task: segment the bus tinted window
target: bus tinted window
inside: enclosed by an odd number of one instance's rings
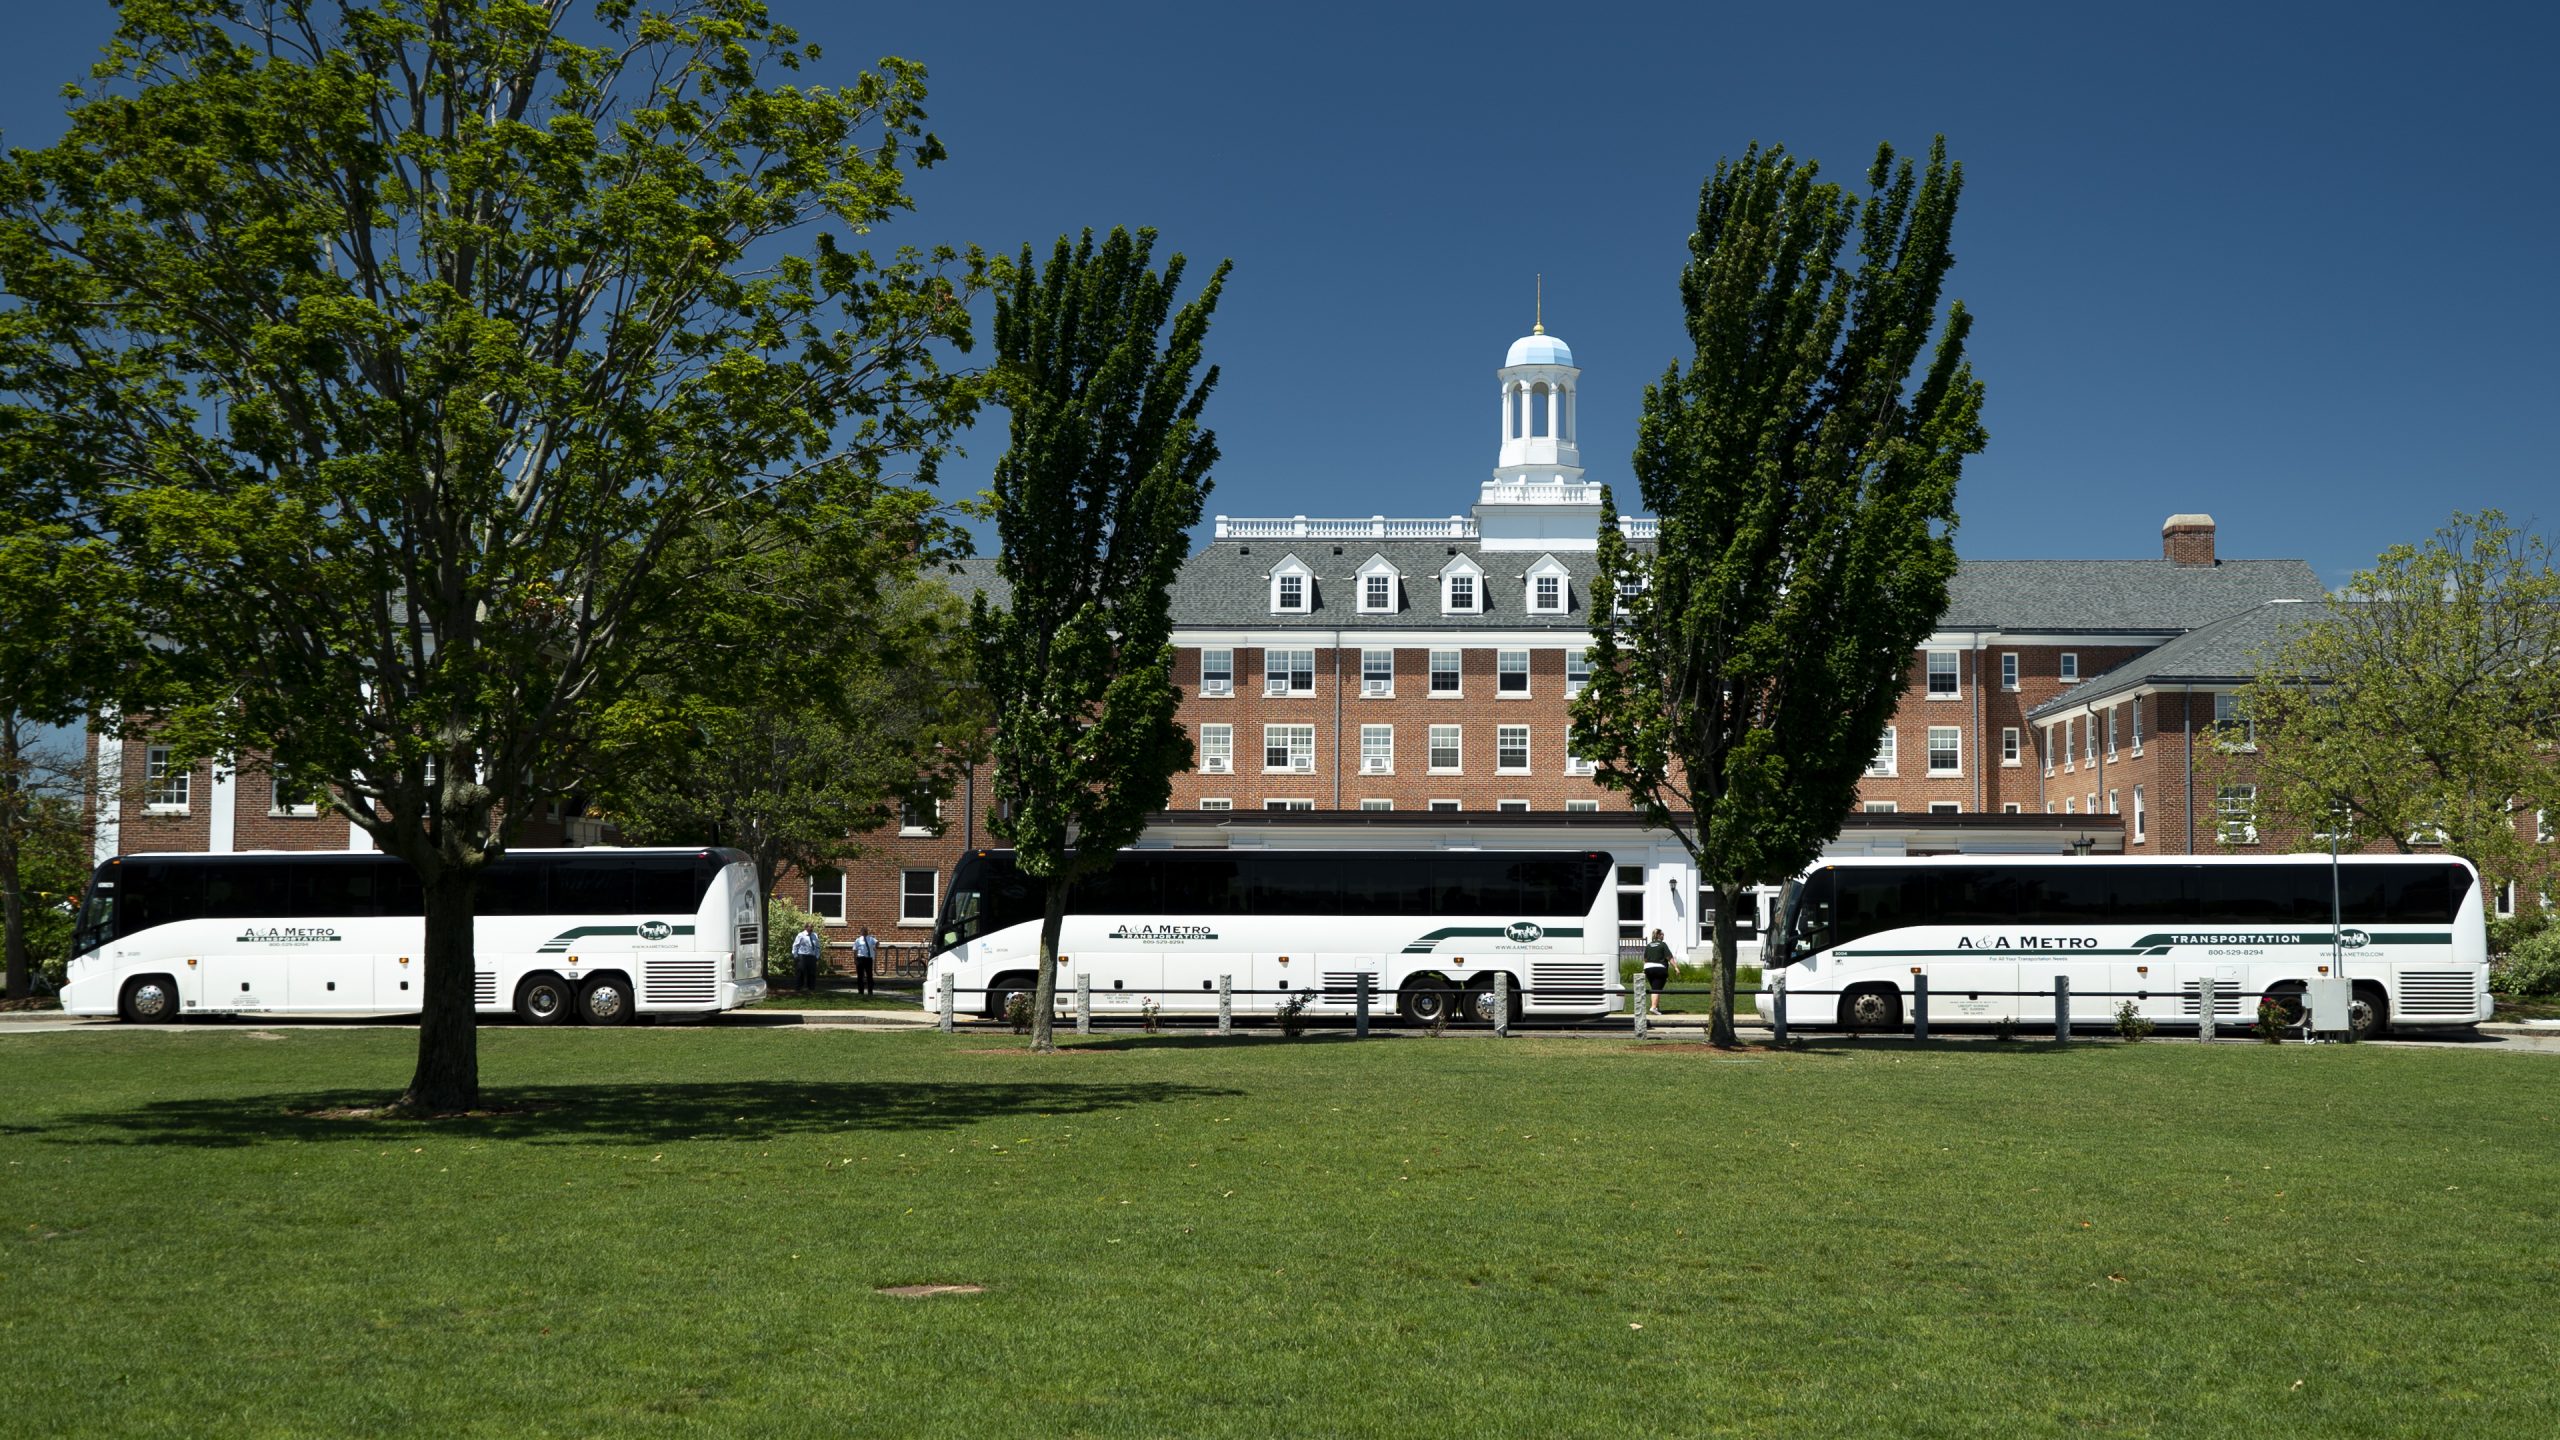
[[[249,918],[290,917],[295,914],[289,894],[291,872],[285,865],[253,860],[201,864],[203,902],[199,914],[207,918]]]
[[[631,913],[654,915],[692,915],[698,910],[718,867],[709,860],[691,856],[642,856],[631,858],[632,878]]]
[[[2034,902],[2030,894],[2031,877],[2015,867],[1982,867],[1938,871],[1934,913],[1938,923],[2007,925],[2017,923],[2023,915],[2033,913]]]
[[[564,860],[553,866],[549,878],[551,908],[560,912],[618,914],[632,911],[632,867],[620,858],[582,859]]]
[[[1249,912],[1258,915],[1317,915],[1337,913],[1341,904],[1340,865],[1329,857],[1293,856],[1259,857],[1247,866]]]
[[[121,917],[118,926],[119,935],[130,935],[155,926],[183,922],[202,913],[202,873],[198,867],[183,862],[142,861],[125,863],[120,879]]]
[[[477,889],[477,913],[483,915],[538,915],[547,913],[547,869],[523,857],[502,857],[487,866],[480,877]]]
[[[2153,925],[2191,923],[2192,911],[2187,877],[2192,867],[2165,865],[2123,865],[2108,868],[2109,904],[2115,923]]]
[[[1244,913],[1245,889],[1237,862],[1231,858],[1182,856],[1162,860],[1163,913],[1178,915],[1232,915]]]
[[[1889,869],[1843,868],[1835,873],[1831,944],[1844,944],[1879,931],[1902,926],[1932,923],[1934,876],[1925,869]]]
[[[1518,880],[1519,894],[1518,912],[1524,915],[1554,916],[1587,914],[1592,897],[1585,890],[1585,864],[1577,859],[1534,858],[1517,861],[1512,868]]]
[[[2470,876],[2463,868],[2451,864],[2391,867],[2386,870],[2381,919],[2394,923],[2450,923],[2470,888]]]
[[[1432,913],[1431,860],[1424,857],[1400,855],[1359,856],[1346,862],[1342,879],[1343,913],[1359,915],[1422,915]]]

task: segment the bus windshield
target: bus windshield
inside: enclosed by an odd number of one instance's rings
[[[1767,949],[1770,968],[1782,968],[1799,963],[1830,944],[1830,917],[1834,872],[1827,868],[1787,883],[1779,901],[1776,930]]]

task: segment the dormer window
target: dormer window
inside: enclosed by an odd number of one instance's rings
[[[1442,573],[1444,613],[1455,614],[1482,613],[1483,607],[1482,570],[1469,557],[1459,556]]]
[[[1292,556],[1285,559],[1271,571],[1271,612],[1277,614],[1304,614],[1312,611],[1314,576],[1304,564]]]
[[[1373,556],[1358,572],[1358,612],[1364,614],[1391,614],[1399,610],[1400,575],[1392,563],[1381,556]]]
[[[1526,573],[1526,609],[1533,614],[1559,615],[1566,612],[1569,602],[1569,577],[1565,567],[1551,555],[1544,555]]]

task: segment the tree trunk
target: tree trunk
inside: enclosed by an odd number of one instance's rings
[[[21,768],[22,755],[16,718],[0,715],[0,953],[5,955],[5,998],[22,1000],[29,992],[29,970],[22,907],[21,872],[21,840],[31,819]]]
[[[1727,901],[1732,887],[1717,885],[1708,890],[1713,915],[1712,938],[1715,972],[1709,1043],[1718,1047],[1731,1048],[1739,1045],[1734,1009],[1736,980],[1736,931]]]
[[[476,1056],[476,1017],[474,1005],[476,873],[450,861],[438,864],[424,879],[423,995],[416,1071],[400,1102],[402,1108],[425,1113],[450,1113],[478,1108],[479,1096]]]
[[[1039,949],[1039,964],[1032,1018],[1032,1051],[1039,1053],[1054,1053],[1053,1020],[1057,982],[1057,953],[1062,934],[1064,912],[1069,882],[1062,877],[1053,877],[1045,882],[1045,905]]]

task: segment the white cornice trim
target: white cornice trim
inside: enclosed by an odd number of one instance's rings
[[[1593,641],[1588,633],[1560,629],[1436,628],[1393,628],[1352,624],[1340,628],[1341,648],[1347,651],[1362,648],[1547,648],[1566,650],[1587,648]],[[1301,626],[1287,629],[1176,629],[1171,641],[1177,648],[1331,648],[1335,630]]]

